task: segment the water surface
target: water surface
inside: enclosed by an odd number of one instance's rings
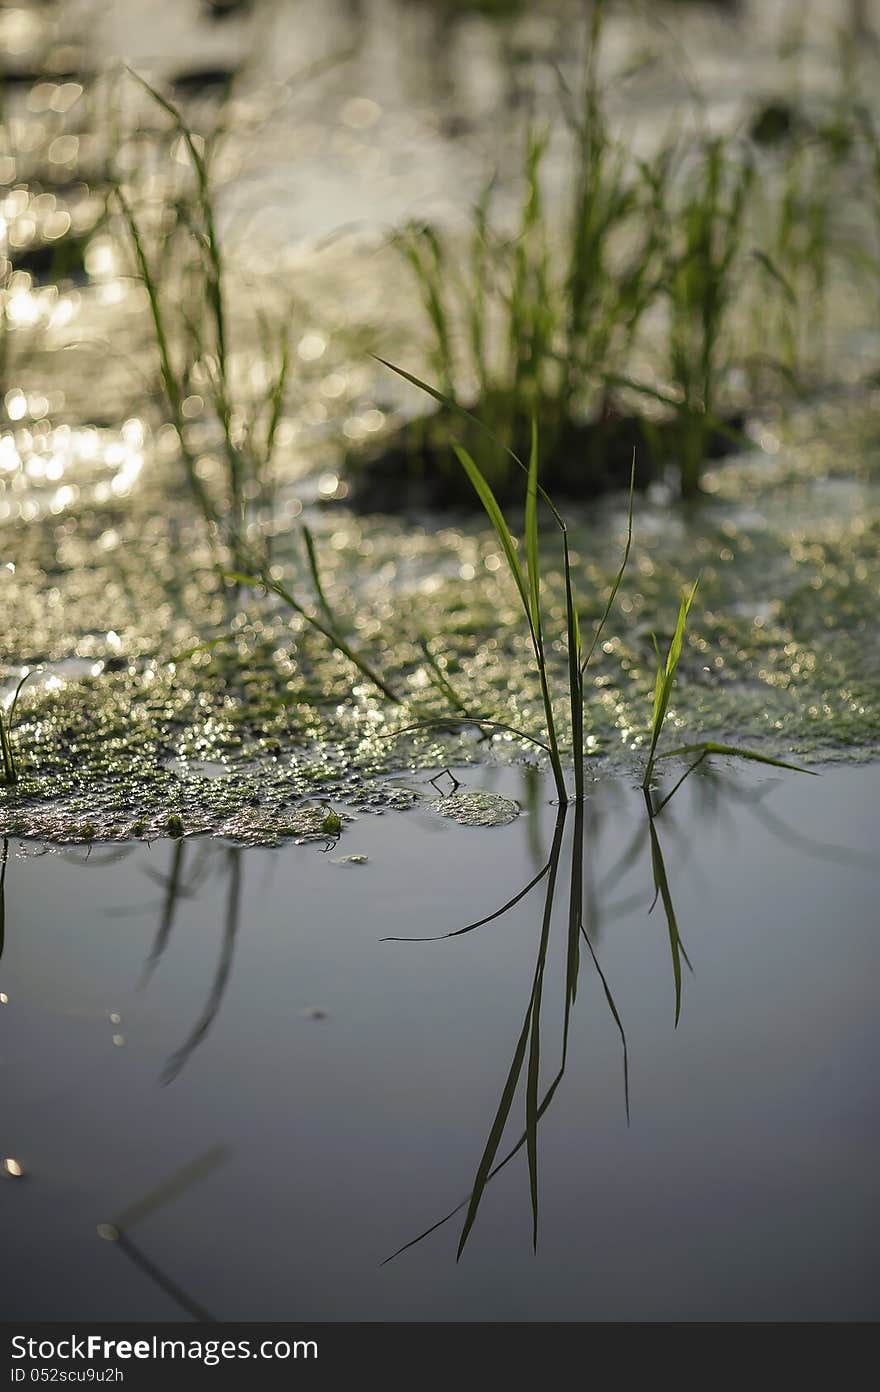
[[[538,1127],[539,1241],[533,1254],[526,1154],[522,1150],[486,1188],[463,1257],[455,1263],[464,1211],[388,1265],[381,1262],[468,1196],[533,990],[547,876],[504,916],[458,937],[424,944],[380,938],[441,935],[496,912],[546,864],[558,819],[549,788],[526,770],[461,770],[466,787],[516,798],[525,810],[507,826],[475,829],[437,815],[427,774],[408,781],[424,798],[415,812],[360,816],[337,842],[260,850],[204,839],[40,853],[32,843],[10,843],[5,876],[5,950],[0,966],[0,1059],[4,1096],[2,1151],[25,1172],[0,1184],[4,1245],[3,1302],[6,1318],[422,1320],[863,1320],[877,1318],[878,1195],[876,875],[873,850],[878,765],[827,767],[820,777],[726,769],[692,777],[654,823],[655,844],[686,955],[678,1029],[668,917],[654,899],[651,835],[640,790],[624,779],[593,782],[583,821],[584,924],[627,1033],[631,1120],[627,1127],[621,1038],[583,938],[564,1076]],[[574,810],[562,822],[541,1007],[541,1094],[559,1071],[565,1005]],[[498,1158],[522,1135],[526,1106],[519,1088]],[[100,1224],[116,1224],[123,1241],[101,1240]]]

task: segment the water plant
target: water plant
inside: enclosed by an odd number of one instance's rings
[[[431,372],[445,396],[477,413],[498,444],[481,443],[481,470],[503,497],[516,489],[516,470],[508,451],[527,455],[532,419],[538,420],[545,475],[571,492],[594,491],[598,479],[610,468],[619,486],[626,486],[631,439],[617,449],[616,464],[604,456],[615,447],[608,396],[608,374],[622,371],[642,318],[660,285],[664,237],[664,193],[669,161],[639,161],[611,135],[596,69],[604,5],[594,6],[579,92],[563,87],[562,102],[570,148],[569,197],[559,220],[548,208],[544,190],[549,131],[532,121],[526,132],[521,177],[523,190],[513,229],[495,226],[496,179],[489,180],[474,207],[463,249],[454,235],[431,224],[410,224],[396,239],[414,275],[430,340]],[[450,418],[445,406],[436,420],[424,421],[408,433],[406,446],[416,458],[443,470]],[[459,422],[464,447],[476,448],[468,424]]]
[[[508,730],[543,749],[548,756],[560,805],[571,801],[562,760],[555,698],[552,690],[541,598],[542,561],[539,542],[538,499],[546,506],[559,533],[565,592],[565,639],[568,677],[567,704],[571,731],[574,772],[574,801],[581,802],[584,791],[584,683],[587,670],[607,621],[628,562],[632,537],[632,515],[635,461],[631,465],[627,538],[622,561],[589,646],[585,651],[574,590],[567,527],[563,517],[539,481],[539,443],[537,422],[533,417],[528,465],[511,449],[507,449],[512,465],[525,475],[524,539],[525,567],[520,560],[518,545],[486,474],[463,445],[453,441],[455,455],[495,531],[527,625],[544,713],[546,743],[523,731],[477,715],[461,715],[461,702],[455,698],[456,715],[418,724],[471,723],[475,725]],[[474,426],[492,444],[499,443],[486,425],[443,393],[402,368],[380,358],[387,367]]]
[[[264,391],[248,402],[235,394],[226,264],[217,230],[212,163],[213,143],[192,131],[175,104],[135,73],[131,75],[169,119],[188,161],[193,183],[175,198],[164,199],[152,249],[144,217],[135,211],[132,196],[118,177],[113,192],[133,249],[137,273],[145,288],[159,364],[159,377],[167,415],[176,435],[187,484],[212,537],[222,546],[227,563],[240,570],[256,547],[248,526],[256,508],[270,511],[273,488],[273,463],[288,382],[290,361],[287,318],[273,325],[265,315],[258,315],[256,328],[266,366]],[[205,393],[210,404],[222,461],[219,480],[213,481],[193,437],[198,426],[204,436],[204,421],[193,421],[186,402]],[[179,257],[178,280],[170,280],[166,270]]]
[[[748,153],[735,158],[728,143],[720,137],[706,138],[696,152],[686,159],[680,175],[681,186],[667,209],[672,230],[665,249],[662,281],[667,310],[666,377],[670,390],[662,390],[651,384],[628,383],[673,409],[677,426],[675,444],[682,497],[696,497],[711,437],[737,438],[721,417],[720,387],[729,364],[729,334],[731,311],[736,306],[746,259],[746,218],[749,197],[754,181],[754,167]]]

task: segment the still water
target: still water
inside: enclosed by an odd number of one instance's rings
[[[513,768],[458,770],[467,787],[513,797],[524,810],[504,827],[468,827],[438,813],[426,774],[408,780],[424,794],[417,812],[361,816],[336,841],[256,851],[204,839],[48,852],[10,841],[4,879],[5,943],[0,969],[2,1136],[3,1309],[6,1319],[437,1320],[868,1320],[878,1317],[878,941],[874,836],[878,765],[826,767],[821,777],[725,769],[695,773],[651,825],[635,783],[605,777],[591,784],[582,827],[573,809],[560,821],[548,786]],[[537,1125],[538,1245],[534,1253],[526,1146],[485,1186],[461,1261],[455,1257],[466,1209],[389,1263],[382,1261],[468,1198],[540,976],[540,1004],[496,1163],[525,1133],[530,1055],[542,1100],[558,1076],[566,1031],[565,1071]],[[581,918],[626,1035],[631,1123],[627,1124],[621,1035],[579,922]],[[429,942],[381,940],[444,935],[493,914],[534,879],[537,884],[503,914],[460,936]],[[676,1029],[675,955],[681,970],[681,1017]]]

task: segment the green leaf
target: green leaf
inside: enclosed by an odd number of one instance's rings
[[[531,446],[528,473],[525,510],[525,535],[532,625],[537,636],[541,636],[540,591],[540,565],[538,541],[537,510],[538,446],[537,421],[533,415],[531,426]]]
[[[453,447],[458,458],[481,502],[492,524],[501,545],[511,574],[517,587],[524,610],[534,633],[529,597],[516,551],[514,540],[492,489],[468,452],[454,441]]]
[[[442,392],[406,370],[373,353],[375,360],[417,388],[425,392],[440,404],[473,423],[490,439],[499,446],[523,473],[528,474],[528,468],[514,451],[502,442],[492,430],[477,416],[462,406],[452,397]],[[551,512],[558,526],[564,531],[564,521],[546,491],[539,484],[536,490]]]
[[[666,717],[676,672],[680,660],[686,621],[699,583],[697,579],[688,594],[682,597],[675,629],[666,658],[665,666],[660,666],[655,688],[651,753],[652,758]]]
[[[491,728],[511,733],[543,750],[548,754],[552,754],[551,746],[515,727],[493,720],[469,715],[461,716],[449,716],[423,719],[390,732],[380,735],[379,738],[391,739],[404,734],[424,729],[473,725],[480,728]]]
[[[712,741],[681,746],[657,756],[663,760],[675,757],[683,757],[699,753],[707,755],[713,754],[722,756],[737,757],[788,770],[800,772],[813,776],[819,776],[817,772],[792,763],[773,758],[757,751],[737,746]]]

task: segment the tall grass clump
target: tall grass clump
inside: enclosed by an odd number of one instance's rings
[[[786,153],[783,170],[775,171],[782,186],[770,234],[773,262],[785,292],[779,303],[777,336],[781,370],[796,385],[800,385],[806,368],[822,364],[828,292],[833,242],[835,190],[829,174],[825,142],[805,141]],[[758,303],[759,330],[766,338],[766,305]],[[764,343],[759,356],[766,362],[770,356]]]
[[[672,227],[663,280],[668,309],[667,373],[678,423],[678,447],[681,494],[685,497],[696,496],[710,436],[718,430],[720,422],[719,389],[729,362],[729,321],[741,295],[746,253],[748,203],[754,180],[754,167],[749,157],[731,158],[728,145],[720,138],[707,139],[684,174],[682,191],[671,209]]]
[[[603,5],[595,6],[579,92],[562,89],[569,152],[568,199],[558,218],[550,214],[544,195],[549,133],[533,121],[526,132],[522,168],[522,194],[513,224],[502,230],[495,221],[495,180],[488,183],[474,208],[464,242],[432,225],[410,225],[396,239],[413,273],[429,335],[431,373],[445,396],[478,414],[498,444],[480,443],[481,468],[498,488],[514,480],[516,469],[508,451],[527,456],[532,419],[538,420],[546,473],[555,477],[559,468],[571,473],[570,484],[589,489],[588,469],[601,461],[586,456],[576,427],[602,414],[609,371],[623,369],[643,315],[659,289],[664,234],[664,188],[668,164],[639,162],[610,133],[597,72]],[[448,413],[442,411],[433,431],[442,449],[448,434]],[[467,426],[459,423],[469,447],[473,442]],[[413,447],[416,452],[426,441],[415,435]]]
[[[145,288],[158,360],[160,385],[167,417],[175,431],[186,483],[213,538],[222,547],[225,563],[235,569],[246,568],[255,543],[249,525],[256,513],[270,511],[273,491],[273,464],[288,381],[290,358],[287,323],[274,328],[264,316],[257,316],[256,334],[266,366],[265,387],[257,399],[239,400],[235,390],[232,336],[228,308],[228,269],[218,234],[212,168],[213,143],[192,131],[175,105],[136,74],[131,74],[167,118],[189,165],[189,185],[175,196],[165,197],[156,226],[148,226],[148,217],[135,208],[133,196],[117,178],[114,195],[131,242],[137,274]],[[204,455],[205,418],[191,419],[187,406],[189,398],[206,397],[220,457],[219,470]]]
[[[861,257],[864,267],[868,273],[870,292],[876,299],[876,313],[880,315],[880,128],[874,116],[864,108],[859,114],[863,145],[867,157],[865,186],[867,193],[867,209],[870,221],[869,234],[870,240]]]

